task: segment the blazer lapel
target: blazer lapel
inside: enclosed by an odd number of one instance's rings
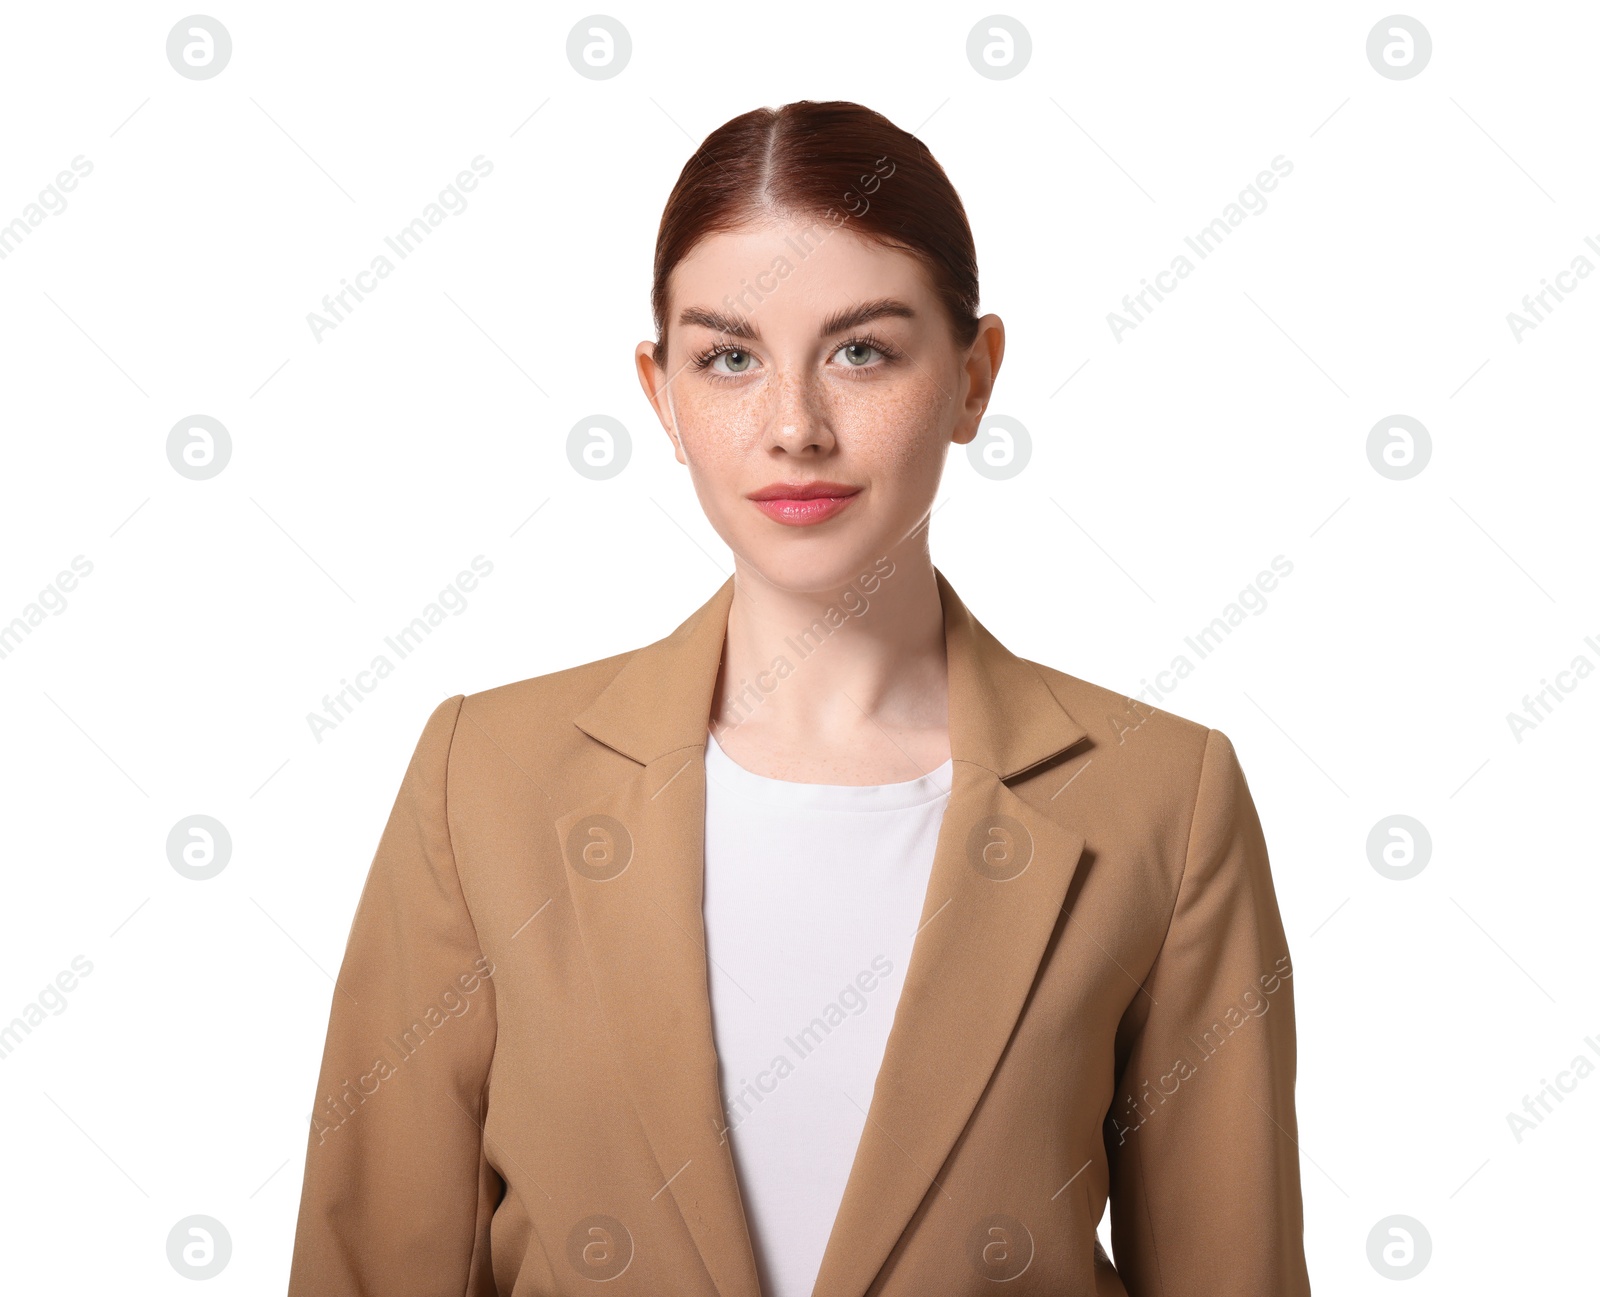
[[[863,1297],[923,1198],[939,1190],[936,1176],[971,1114],[1015,1025],[1083,851],[1083,838],[1023,801],[1004,781],[1052,757],[1086,737],[1034,668],[987,633],[935,568],[945,620],[953,780],[909,963],[862,1134],[814,1288],[815,1297]],[[703,914],[704,744],[733,591],[732,578],[669,636],[635,652],[604,691],[574,720],[584,732],[636,762],[618,784],[556,820],[572,897],[601,1006],[630,1092],[662,1172],[721,1297],[759,1297],[759,1280],[725,1127],[711,1017]]]

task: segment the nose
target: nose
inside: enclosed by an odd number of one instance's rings
[[[773,385],[775,407],[768,413],[769,444],[793,453],[802,453],[814,445],[825,450],[832,446],[833,439],[829,417],[820,396],[811,383],[788,374]]]

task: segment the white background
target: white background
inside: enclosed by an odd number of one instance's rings
[[[1421,1221],[1434,1249],[1412,1292],[1570,1291],[1592,1282],[1600,1076],[1585,1078],[1520,1142],[1506,1116],[1581,1055],[1600,1064],[1600,1000],[1594,970],[1597,672],[1518,743],[1506,717],[1580,655],[1600,665],[1594,555],[1596,275],[1517,340],[1506,316],[1600,237],[1595,142],[1600,15],[1591,5],[1439,6],[1410,11],[1432,32],[1432,62],[1412,80],[1380,77],[1364,51],[1382,6],[1019,6],[1032,62],[1007,81],[980,77],[965,55],[981,6],[619,6],[633,58],[615,79],[585,80],[566,61],[567,33],[588,10],[518,5],[219,6],[233,58],[213,80],[179,77],[164,50],[182,9],[134,4],[8,6],[0,58],[0,223],[15,219],[80,154],[93,171],[0,262],[1,625],[82,554],[94,569],[0,664],[6,837],[0,1024],[21,1013],[80,954],[94,969],[0,1064],[6,1126],[3,1287],[15,1291],[193,1292],[165,1259],[168,1230],[190,1213],[217,1217],[234,1243],[214,1293],[282,1292],[331,986],[367,866],[422,723],[438,701],[622,651],[666,634],[732,571],[633,379],[660,207],[695,142],[738,112],[800,98],[860,100],[925,139],[963,196],[978,245],[984,306],[1005,318],[1009,345],[992,412],[1022,420],[1034,443],[1025,472],[993,482],[952,454],[933,527],[934,558],[979,618],[1017,653],[1134,695],[1280,553],[1294,571],[1162,704],[1233,738],[1262,815],[1295,966],[1307,1257],[1319,1294],[1393,1292],[1366,1257],[1369,1231],[1394,1213]],[[469,202],[320,342],[305,319],[480,153],[494,165]],[[1213,256],[1119,342],[1106,316],[1281,154],[1294,170]],[[494,568],[452,618],[318,743],[306,719],[480,553]],[[196,812],[221,819],[234,839],[229,867],[206,883],[180,877],[165,858],[168,829]],[[595,412],[628,426],[634,459],[614,480],[587,481],[567,465],[567,432]],[[220,476],[192,482],[167,464],[168,430],[194,413],[226,425],[234,454]],[[1368,863],[1367,834],[1389,814],[1415,816],[1433,837],[1428,868],[1400,883]],[[1395,482],[1367,462],[1368,430],[1397,412],[1421,420],[1433,438],[1426,470]]]

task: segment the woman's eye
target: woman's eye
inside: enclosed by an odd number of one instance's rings
[[[727,350],[717,354],[712,361],[713,365],[721,361],[727,361],[726,372],[737,373],[746,372],[753,360],[752,356],[748,353],[737,350]]]
[[[849,343],[840,348],[838,354],[844,355],[848,364],[857,368],[871,363],[872,359],[882,355],[878,348],[866,343]]]

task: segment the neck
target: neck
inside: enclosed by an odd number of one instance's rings
[[[948,692],[942,605],[923,529],[836,587],[802,591],[779,588],[737,559],[722,660],[713,697],[711,727],[724,747],[760,760],[764,766],[881,773],[886,778],[913,778],[948,757]]]

